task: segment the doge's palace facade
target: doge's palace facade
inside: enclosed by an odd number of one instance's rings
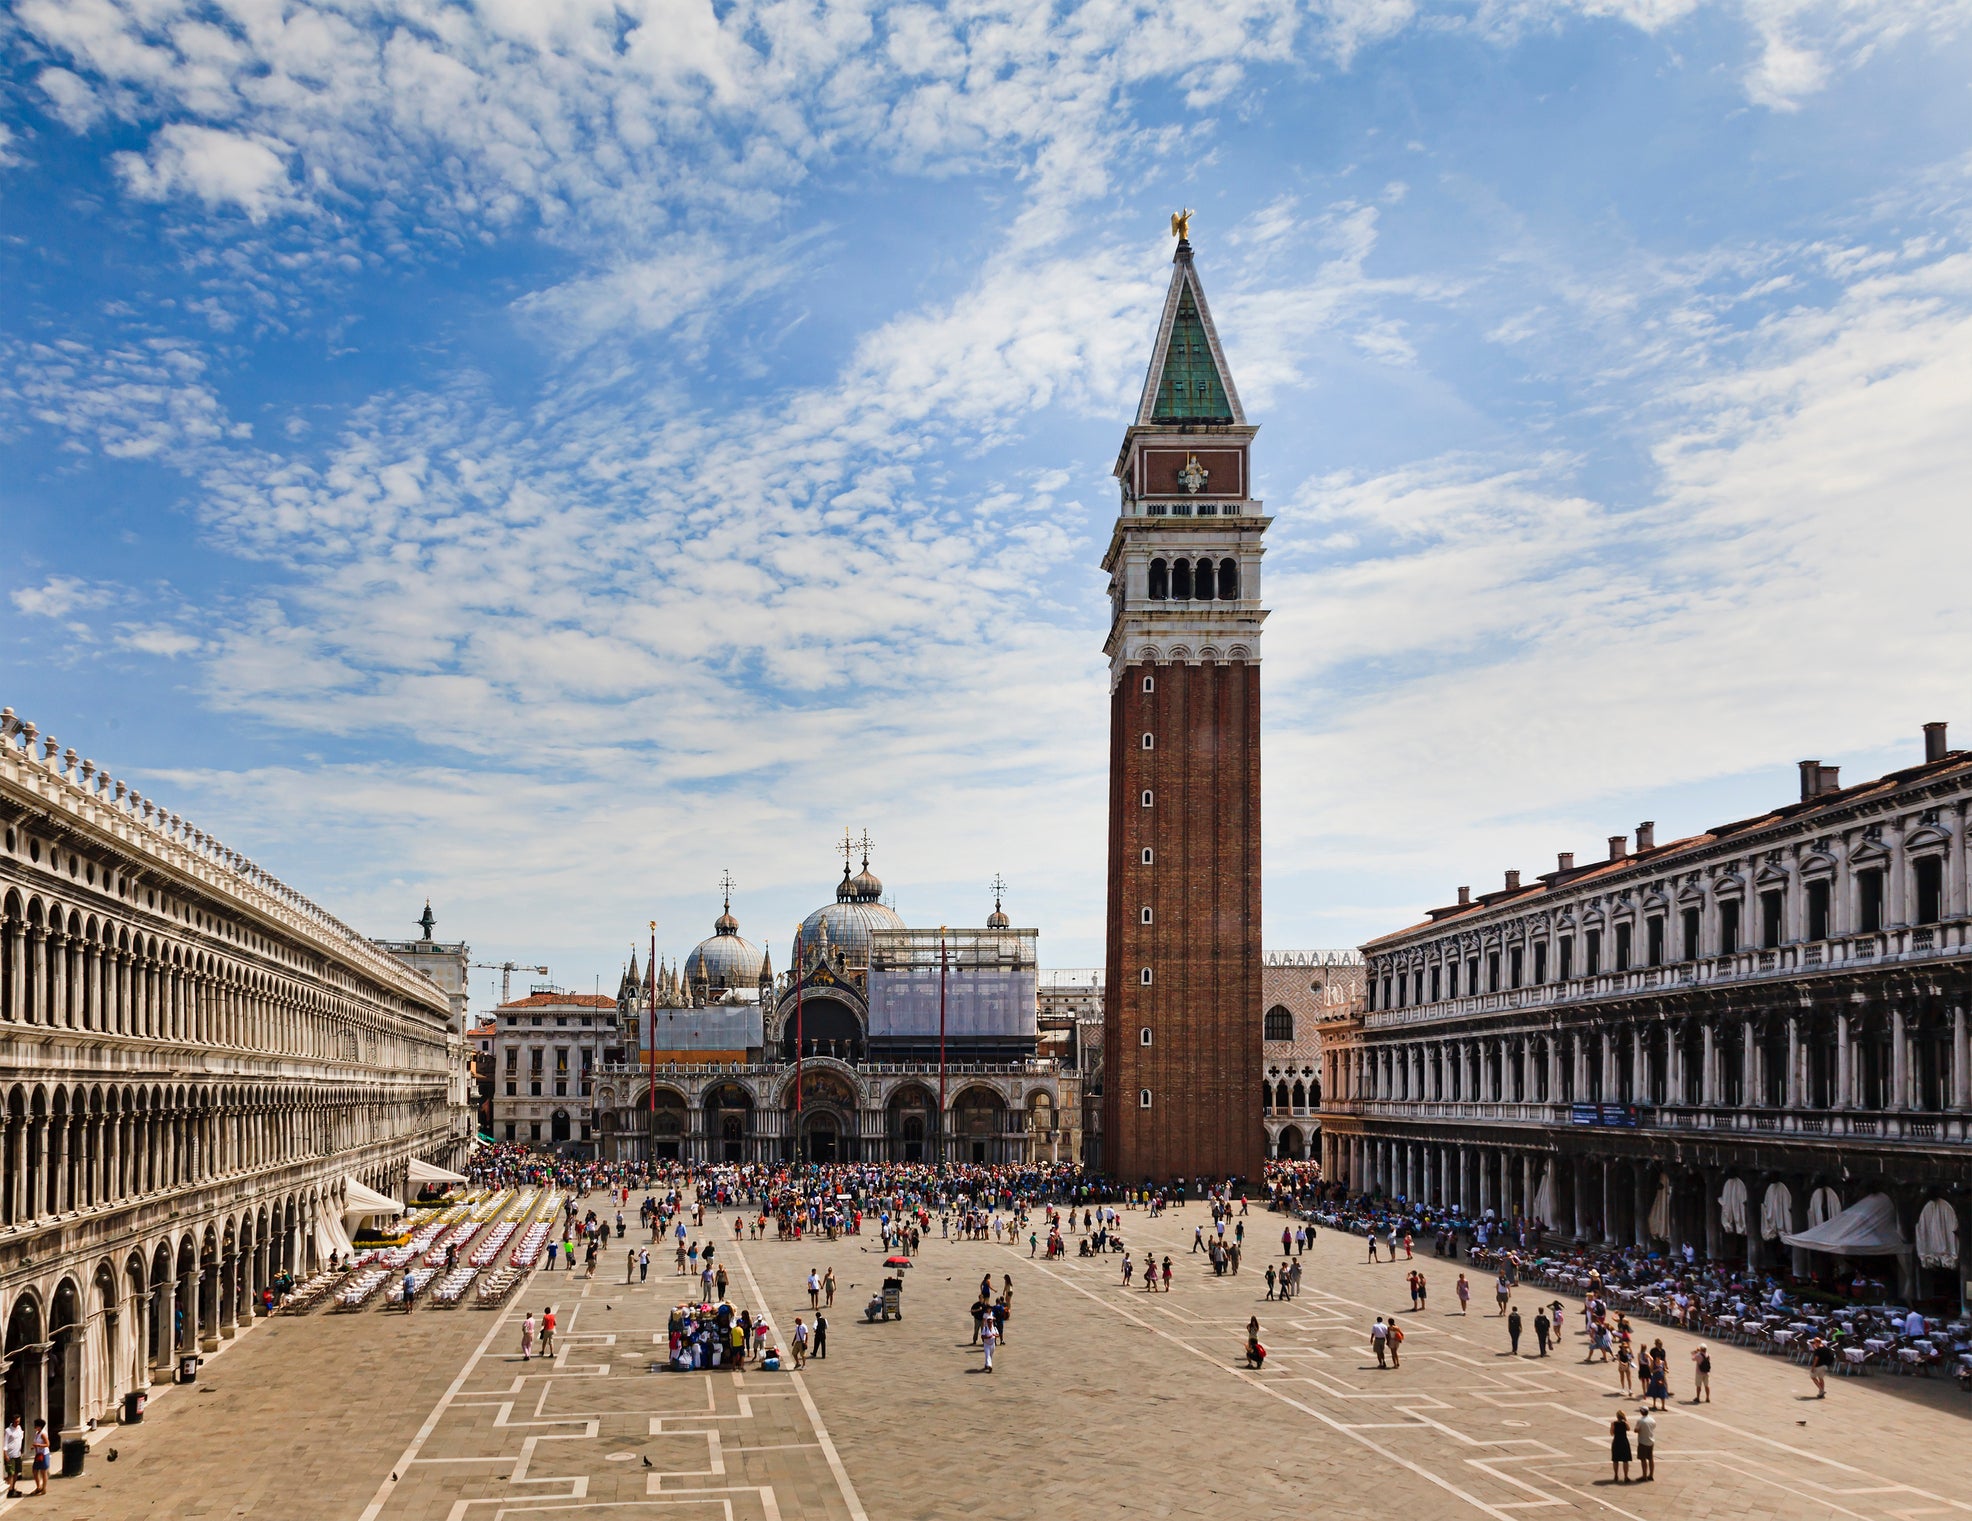
[[[400,1185],[411,1157],[452,1163],[470,1143],[470,1115],[449,1100],[447,995],[263,870],[5,711],[0,711],[0,1328],[4,1328],[4,1407],[71,1437],[115,1416],[125,1394],[171,1377],[177,1355],[213,1350],[255,1318],[258,1292],[281,1269],[305,1273],[343,1242],[342,1198],[352,1180],[387,1193]]]

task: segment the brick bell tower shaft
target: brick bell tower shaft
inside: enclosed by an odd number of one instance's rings
[[[1184,222],[1173,218],[1179,240],[1142,398],[1115,465],[1122,501],[1103,564],[1110,577],[1111,726],[1103,1166],[1119,1182],[1239,1176],[1257,1183],[1263,1172],[1261,956],[1260,707],[1261,558],[1268,519],[1251,493],[1249,449],[1257,428],[1247,424],[1196,273]]]

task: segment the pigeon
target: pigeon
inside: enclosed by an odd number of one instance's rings
[[[398,1474],[395,1472],[393,1472],[391,1478],[393,1483],[398,1481]]]
[[[116,1462],[118,1455],[118,1451],[114,1448],[107,1449],[106,1457],[108,1462]]]
[[[642,1457],[642,1466],[649,1468],[653,1466],[647,1455]]]

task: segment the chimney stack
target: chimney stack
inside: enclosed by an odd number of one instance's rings
[[[1608,837],[1609,861],[1621,861],[1627,857],[1627,835],[1622,835]]]
[[[1800,800],[1806,802],[1820,794],[1820,762],[1816,760],[1803,760],[1798,763],[1800,776]]]
[[[1568,872],[1574,870],[1574,852],[1558,852],[1557,857],[1557,872]]]
[[[1925,758],[1927,763],[1944,759],[1947,753],[1947,724],[1943,722],[1932,722],[1924,724]]]
[[[1519,890],[1521,883],[1520,878],[1521,874],[1517,869],[1509,869],[1504,872],[1505,889],[1509,891]]]
[[[1654,821],[1643,821],[1636,828],[1636,847],[1639,854],[1654,849]]]
[[[1457,901],[1459,907],[1470,906],[1471,900],[1471,889],[1469,885],[1457,887]]]

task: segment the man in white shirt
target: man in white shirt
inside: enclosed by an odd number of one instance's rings
[[[9,1420],[4,1431],[4,1466],[7,1485],[5,1496],[11,1498],[19,1498],[18,1483],[21,1470],[25,1439],[22,1417],[17,1412]]]
[[[984,1358],[984,1371],[989,1374],[993,1371],[993,1361],[996,1347],[1000,1339],[1000,1331],[995,1318],[990,1312],[983,1318],[980,1329],[980,1336]]]
[[[1636,1456],[1641,1466],[1640,1481],[1646,1482],[1654,1480],[1655,1440],[1657,1425],[1650,1409],[1646,1406],[1639,1414],[1634,1427],[1636,1442]]]
[[[1927,1327],[1924,1317],[1915,1310],[1911,1310],[1906,1317],[1903,1329],[1906,1336],[1912,1338],[1921,1338],[1927,1334]]]

